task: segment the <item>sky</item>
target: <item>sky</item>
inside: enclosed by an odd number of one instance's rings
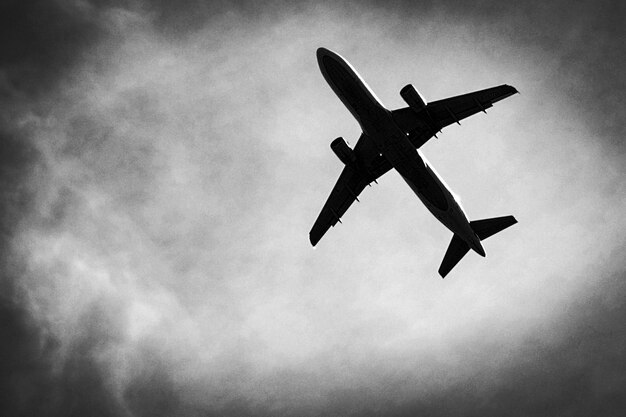
[[[620,1],[337,2],[71,1],[5,1],[0,7],[0,269],[0,414],[8,416],[315,416],[352,415],[403,416],[531,415],[544,416],[622,416],[626,411],[626,260],[625,118],[626,8]],[[389,109],[404,107],[398,91],[410,82],[430,101],[506,83],[521,92],[446,130],[421,150],[457,195],[471,220],[514,214],[520,223],[485,242],[486,259],[470,252],[444,281],[436,273],[451,237],[394,171],[379,180],[313,250],[307,235],[343,166],[327,145],[341,135],[353,146],[360,133],[358,125],[324,81],[314,52],[321,45],[346,57]]]

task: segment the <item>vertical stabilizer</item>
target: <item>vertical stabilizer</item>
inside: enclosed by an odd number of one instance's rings
[[[467,243],[456,234],[453,237],[447,250],[441,265],[438,271],[440,275],[444,278],[465,255],[469,251],[469,247]]]

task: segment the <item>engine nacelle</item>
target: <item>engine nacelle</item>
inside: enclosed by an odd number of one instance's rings
[[[351,148],[347,144],[341,136],[331,142],[330,146],[333,151],[341,161],[343,163],[346,165],[350,165],[356,162],[356,156]]]
[[[417,90],[410,84],[409,84],[401,89],[400,94],[403,99],[413,111],[419,112],[426,107],[427,103]]]

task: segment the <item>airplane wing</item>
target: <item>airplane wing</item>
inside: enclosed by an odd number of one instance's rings
[[[454,123],[460,124],[461,120],[479,112],[484,112],[497,102],[519,92],[513,87],[508,85],[501,85],[495,87],[431,102],[427,104],[426,108],[418,113],[409,107],[392,111],[393,118],[398,126],[407,133],[413,145],[419,148],[444,127]]]
[[[354,149],[354,153],[357,157],[357,164],[345,166],[320,213],[310,232],[310,242],[314,247],[327,231],[337,223],[354,201],[358,200],[358,196],[364,189],[368,185],[391,169],[391,165],[386,158],[379,154],[369,139],[362,134]]]

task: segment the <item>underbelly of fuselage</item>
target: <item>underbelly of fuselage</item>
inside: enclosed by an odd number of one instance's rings
[[[371,120],[363,120],[362,125],[364,131],[376,145],[381,153],[385,156],[431,213],[452,232],[464,236],[473,235],[469,222],[464,212],[452,193],[430,166],[420,151],[415,148],[404,133],[394,123],[390,113],[385,109],[381,109]],[[370,114],[374,112],[370,110]]]

